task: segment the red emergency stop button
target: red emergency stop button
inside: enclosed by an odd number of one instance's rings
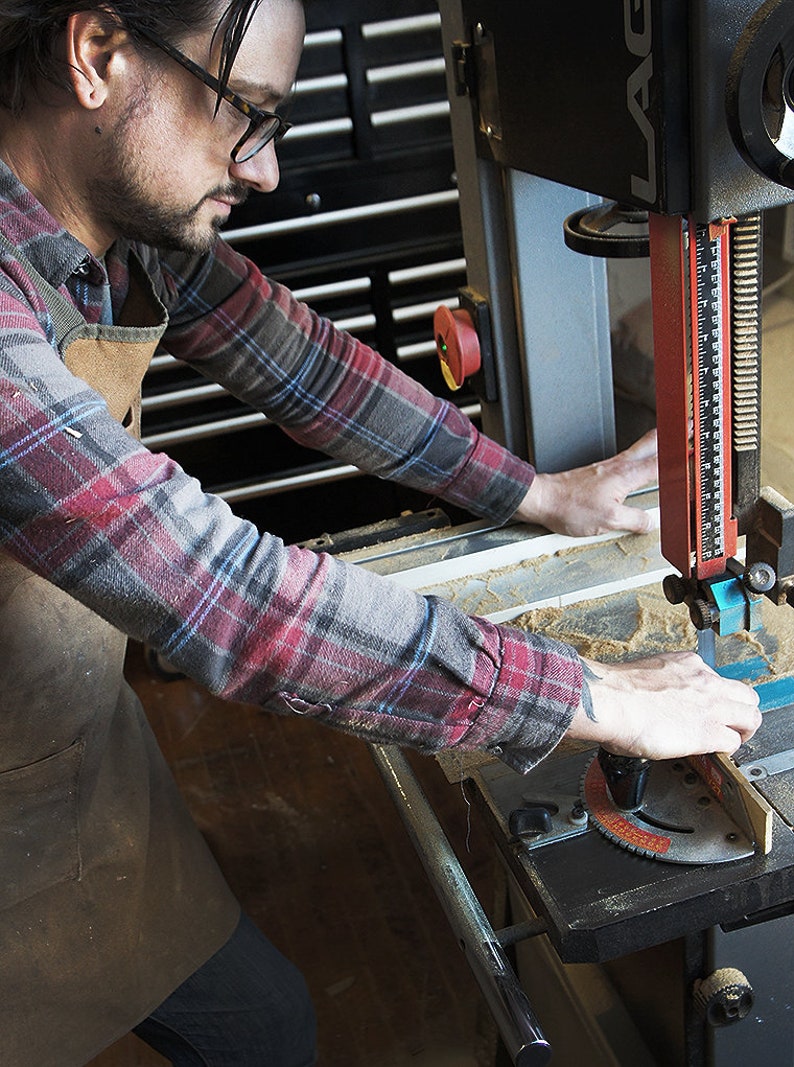
[[[463,309],[452,310],[446,306],[439,306],[434,315],[434,329],[437,350],[444,379],[449,388],[453,390],[460,389],[465,379],[481,369],[481,355],[479,339],[471,315]]]

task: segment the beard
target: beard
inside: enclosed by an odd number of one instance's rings
[[[148,111],[145,99],[137,98],[130,103],[113,130],[107,132],[98,148],[95,173],[87,184],[92,210],[119,236],[155,247],[192,253],[204,253],[212,248],[227,218],[221,214],[207,221],[200,220],[199,215],[207,202],[213,199],[222,199],[242,203],[250,191],[246,185],[231,182],[210,191],[192,206],[182,207],[166,202],[171,189],[166,184],[161,195],[155,195],[152,189],[152,169],[146,165],[132,143],[131,131],[134,119],[139,121]],[[144,173],[150,181],[144,182]]]

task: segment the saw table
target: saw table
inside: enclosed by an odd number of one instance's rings
[[[545,954],[542,967],[562,970],[591,964],[616,998],[614,975],[647,953],[677,951],[683,955],[672,976],[652,987],[663,1004],[652,1002],[642,1010],[665,1017],[675,1003],[674,1039],[647,1056],[648,1065],[722,1062],[706,1051],[707,1040],[728,1041],[726,1064],[735,1063],[736,1034],[758,1047],[751,1019],[765,1017],[778,1005],[781,1018],[772,1047],[791,1041],[790,997],[775,981],[768,990],[770,953],[780,949],[780,923],[789,924],[794,895],[794,615],[767,605],[768,624],[753,634],[739,632],[719,642],[718,670],[756,685],[764,708],[764,725],[735,758],[747,788],[770,813],[768,843],[724,813],[724,797],[696,762],[672,761],[654,768],[673,781],[684,801],[673,818],[654,815],[654,796],[645,797],[645,822],[630,821],[610,805],[597,772],[596,750],[564,741],[539,767],[523,777],[493,759],[440,757],[451,781],[463,780],[468,798],[483,814],[511,880],[518,931],[491,929],[406,762],[394,748],[374,749],[376,759],[511,1051],[518,1066],[548,1062],[547,1051],[568,1040],[572,1008],[566,1007],[559,1037],[561,1002],[539,1009],[550,976],[526,999],[539,975],[537,960],[517,980],[505,948],[528,934],[552,948],[553,965]],[[425,533],[343,555],[424,593],[445,596],[464,609],[510,625],[530,627],[604,660],[695,647],[698,633],[684,605],[672,606],[662,594],[662,580],[673,571],[660,552],[659,535],[572,539],[519,527],[496,530],[476,526]],[[694,985],[728,969],[740,975],[749,1027],[714,1030],[704,1024],[704,1007],[693,996]],[[621,1050],[625,1034],[604,1052],[604,1064],[643,1063]],[[731,1008],[719,983],[706,1004],[714,1016]],[[654,510],[657,497],[651,492],[638,502]],[[701,836],[695,821],[704,810],[709,817]],[[750,931],[754,934],[738,954],[733,946]],[[577,1014],[591,1010],[577,997]]]

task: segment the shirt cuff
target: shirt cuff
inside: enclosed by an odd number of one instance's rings
[[[496,756],[516,771],[525,773],[535,766],[553,750],[567,731],[581,699],[584,681],[581,659],[572,647],[539,635],[500,626],[502,642],[500,667],[491,693],[476,721],[466,735],[461,747],[482,748]]]
[[[524,498],[535,477],[535,469],[483,434],[477,433],[476,440],[466,463],[453,480],[439,495],[451,503],[459,505],[483,517],[503,523],[511,519]]]

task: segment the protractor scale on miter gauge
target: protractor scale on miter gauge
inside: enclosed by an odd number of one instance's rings
[[[650,858],[672,863],[689,864],[723,863],[751,856],[754,851],[754,843],[743,829],[739,827],[687,760],[655,761],[651,767],[641,806],[635,811],[621,810],[613,801],[598,760],[593,758],[582,776],[582,795],[592,824],[607,838],[628,851]],[[733,790],[733,783],[727,782],[724,786]]]

